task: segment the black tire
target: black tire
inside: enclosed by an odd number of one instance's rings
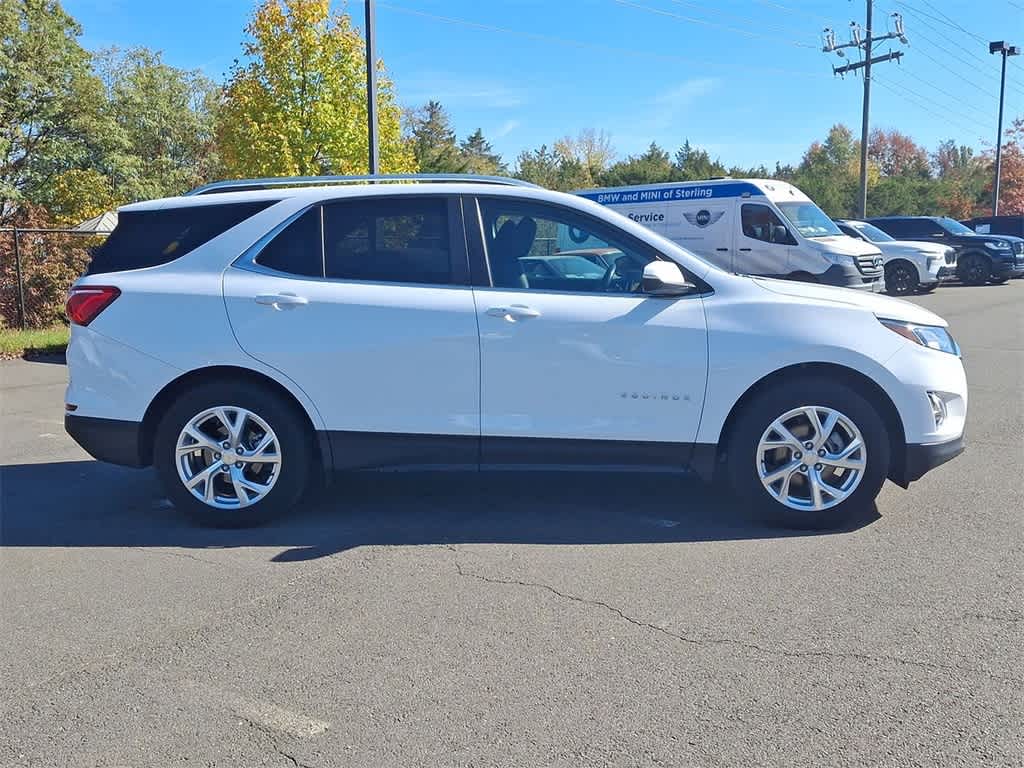
[[[927,294],[932,293],[939,287],[940,283],[934,281],[934,283],[919,285],[919,292],[922,294]]]
[[[892,296],[907,296],[916,292],[919,286],[919,277],[916,269],[910,262],[898,260],[885,265],[885,279],[886,291]]]
[[[995,285],[1002,285],[1008,282],[1010,278],[1009,276],[1005,276],[1007,277],[992,278],[989,280],[990,284]]]
[[[267,388],[248,382],[209,381],[184,392],[172,403],[156,429],[154,443],[154,462],[168,496],[177,508],[202,525],[210,527],[235,528],[258,525],[281,515],[295,506],[313,479],[311,468],[314,454],[309,424],[294,405]],[[268,424],[277,437],[280,460],[279,473],[271,489],[261,498],[243,508],[225,509],[211,506],[196,498],[184,485],[176,465],[176,449],[179,437],[186,424],[203,411],[218,406],[247,409]]]
[[[974,253],[969,253],[958,258],[957,275],[964,284],[974,286],[984,285],[991,277],[991,265],[989,259],[982,254]]]
[[[734,493],[763,519],[787,528],[818,530],[836,530],[870,510],[889,472],[891,445],[883,418],[871,402],[854,389],[839,381],[822,376],[809,375],[775,383],[754,394],[737,416],[728,439],[725,474]],[[790,508],[772,496],[762,484],[758,471],[758,446],[763,435],[774,420],[793,409],[811,405],[835,409],[850,419],[860,431],[865,443],[867,462],[859,484],[845,500],[827,509],[812,512]]]

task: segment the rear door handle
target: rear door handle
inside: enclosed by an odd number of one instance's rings
[[[541,313],[537,310],[525,305],[517,304],[504,307],[492,307],[486,310],[487,315],[493,317],[502,318],[509,322],[515,322],[525,319],[540,317]]]
[[[744,252],[748,252],[752,250],[750,247],[741,247],[737,250]]]
[[[277,310],[289,309],[308,304],[308,298],[291,293],[284,292],[275,294],[260,294],[255,297],[256,304],[270,306]]]
[[[721,252],[726,252],[730,249],[726,248],[716,248],[716,251]]]

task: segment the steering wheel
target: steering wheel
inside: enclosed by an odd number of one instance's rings
[[[620,255],[607,269],[601,280],[601,290],[604,292],[629,292],[631,288],[630,276],[619,271],[620,266],[624,266],[627,270],[630,266],[628,258]]]

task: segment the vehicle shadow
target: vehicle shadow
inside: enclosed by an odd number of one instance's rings
[[[287,518],[259,528],[226,530],[204,529],[193,525],[165,500],[152,470],[132,470],[91,461],[0,466],[0,545],[7,547],[172,547],[197,548],[267,547],[280,549],[270,559],[280,563],[311,560],[365,545],[401,545],[483,543],[574,544],[671,543],[807,536],[815,533],[771,528],[708,487],[686,477],[672,474],[517,471],[476,473],[364,472],[336,476],[334,484]],[[854,531],[879,518],[875,510],[843,530]]]

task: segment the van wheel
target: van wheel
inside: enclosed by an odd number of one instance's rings
[[[958,275],[963,283],[974,286],[982,285],[990,278],[990,265],[987,257],[980,254],[967,254],[959,259],[958,264]]]
[[[905,261],[896,261],[885,266],[885,282],[887,293],[896,296],[907,296],[915,292],[919,285],[917,270],[909,263]]]
[[[250,383],[208,382],[184,393],[172,404],[158,426],[154,442],[154,462],[167,493],[176,507],[203,525],[215,527],[246,527],[267,521],[294,507],[309,483],[312,457],[311,434],[294,407],[272,392]]]
[[[727,475],[735,493],[765,518],[788,528],[834,530],[871,508],[888,474],[891,448],[884,420],[872,404],[855,390],[838,381],[810,376],[772,385],[754,395],[738,416],[727,447]]]
[[[990,279],[990,284],[996,285],[1000,285],[1004,284],[1008,282],[1010,278],[1008,277],[994,278]]]

